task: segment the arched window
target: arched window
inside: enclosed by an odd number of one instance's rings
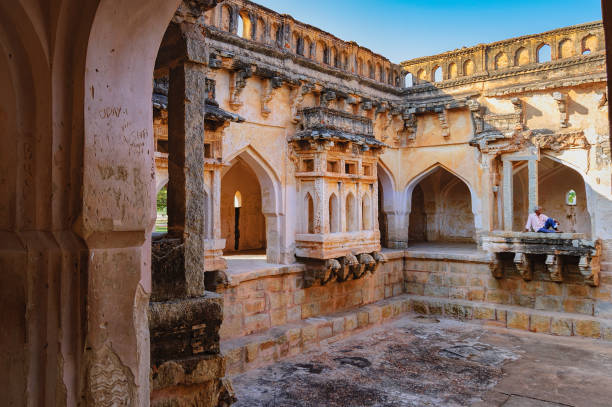
[[[275,40],[276,44],[278,47],[282,47],[283,46],[282,41],[283,43],[283,36],[282,27],[281,25],[277,25],[275,29]]]
[[[457,77],[458,75],[458,71],[456,63],[452,62],[454,63],[450,63],[448,67],[448,79],[453,79]]]
[[[371,220],[372,218],[370,197],[366,194],[364,194],[362,198],[362,230],[369,230],[372,228],[372,224]]]
[[[356,207],[355,198],[353,194],[349,193],[346,199],[346,206],[345,210],[346,220],[346,227],[348,232],[357,231],[358,229],[358,221]]]
[[[332,193],[329,199],[329,219],[330,233],[336,233],[340,231],[339,219],[338,214],[339,210],[338,205],[338,199],[336,194]]]
[[[551,60],[551,49],[549,45],[547,44],[543,44],[538,48],[537,55],[537,62],[539,63],[550,62]]]
[[[376,74],[375,79],[379,81],[383,81],[382,67],[381,66],[378,62],[376,65]]]
[[[256,32],[260,42],[265,43],[266,41],[266,25],[263,19],[261,17],[257,19],[257,25]]]
[[[463,73],[465,76],[469,76],[474,74],[475,70],[475,66],[474,62],[470,59],[469,59],[465,61],[463,65]]]
[[[234,208],[238,208],[242,207],[242,197],[240,191],[236,191],[236,192],[234,196]]]
[[[237,30],[236,35],[242,38],[247,38],[247,34],[245,28],[245,21],[242,15],[238,13],[237,17],[238,21],[237,22]]]
[[[435,82],[441,82],[443,79],[443,74],[442,67],[438,66],[434,68],[433,72],[432,81]]]
[[[364,67],[363,60],[362,58],[358,58],[357,63],[357,71],[358,75],[362,75],[363,77],[364,73],[363,69]]]
[[[311,41],[307,36],[304,40],[304,51],[303,55],[306,57],[311,58],[314,56],[311,53],[312,43]]]
[[[426,80],[426,72],[424,69],[420,69],[417,73],[417,77],[418,81],[417,83],[424,83]]]
[[[503,52],[500,52],[496,55],[495,60],[495,69],[501,69],[505,68],[509,66],[509,62],[507,54]]]
[[[389,69],[387,68],[384,72],[383,82],[386,81],[387,81],[387,83],[391,85],[392,83],[392,77],[391,77]]]
[[[529,54],[527,49],[523,47],[521,47],[516,51],[515,56],[515,66],[520,66],[525,65],[529,63]]]
[[[407,73],[407,75],[405,77],[405,86],[406,88],[411,87],[414,85],[414,82],[412,73]]]
[[[220,29],[223,31],[229,32],[230,30],[231,14],[231,10],[229,6],[225,5],[221,7],[220,20]]]
[[[304,55],[304,40],[301,36],[297,36],[296,43],[296,53],[300,55]]]
[[[559,43],[558,56],[559,59],[563,59],[565,58],[572,57],[574,54],[574,46],[572,41],[568,39],[564,39]]]
[[[375,74],[374,67],[371,61],[368,61],[368,65],[367,63],[368,69],[368,76],[370,79],[374,79],[375,78]]]
[[[581,53],[584,55],[586,55],[596,51],[598,47],[598,43],[597,39],[594,35],[590,34],[588,35],[582,39],[581,46],[582,44]]]
[[[306,214],[306,231],[309,235],[314,233],[314,203],[310,193],[307,193],[305,199],[305,205],[307,213]]]

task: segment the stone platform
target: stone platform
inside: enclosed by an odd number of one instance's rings
[[[353,335],[362,330],[371,328],[406,314],[422,315],[429,317],[446,317],[483,325],[560,336],[574,336],[612,341],[612,320],[576,314],[540,311],[519,307],[460,300],[452,300],[404,294],[348,311],[307,319],[294,323],[277,326],[260,333],[227,340],[221,342],[221,351],[226,356],[228,375],[236,374],[272,363],[287,357],[300,354],[327,341],[335,341]]]
[[[612,347],[607,343],[581,338],[557,337],[455,321],[437,317],[408,314],[343,339],[329,338],[305,353],[232,378],[238,401],[234,406],[335,407],[407,406],[544,407],[609,407],[612,396]]]

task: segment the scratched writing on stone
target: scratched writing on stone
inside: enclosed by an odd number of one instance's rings
[[[104,108],[100,110],[99,114],[101,119],[107,119],[118,118],[123,115],[123,116],[127,116],[128,112],[126,108],[119,106],[110,106]]]

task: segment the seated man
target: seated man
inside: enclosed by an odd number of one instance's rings
[[[532,230],[536,232],[549,233],[558,233],[557,227],[558,229],[559,224],[556,220],[545,215],[541,213],[541,207],[535,205],[534,209],[534,213],[529,214],[527,222],[525,226],[525,232],[528,232]]]

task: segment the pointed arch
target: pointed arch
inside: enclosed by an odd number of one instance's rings
[[[339,211],[339,205],[338,198],[335,192],[331,192],[329,199],[329,206],[328,210],[329,212],[328,216],[329,222],[329,233],[335,233],[340,232]]]
[[[372,208],[373,206],[371,201],[371,197],[369,193],[364,193],[361,198],[362,212],[362,219],[361,226],[362,224],[361,230],[371,230],[373,226],[372,218]]]
[[[231,155],[225,160],[232,163],[238,159],[243,160],[254,172],[260,185],[262,205],[262,213],[265,218],[266,240],[266,254],[268,263],[280,263],[283,254],[285,250],[281,243],[283,240],[282,217],[284,214],[282,200],[282,190],[280,180],[278,176],[272,167],[268,163],[257,151],[254,147],[249,144]],[[226,167],[222,175],[227,171]]]
[[[304,213],[305,211],[304,218],[305,222],[304,227],[304,232],[310,234],[315,234],[314,225],[314,202],[310,192],[307,192],[304,197]]]
[[[350,232],[357,231],[358,227],[359,221],[357,217],[357,211],[355,195],[351,192],[349,192],[346,198],[345,212],[346,220],[345,224],[346,226],[346,232]]]
[[[471,209],[474,216],[474,223],[477,231],[482,228],[482,220],[480,199],[473,187],[467,179],[441,163],[437,162],[410,180],[404,189],[403,200],[406,204],[404,206],[409,214],[412,204],[412,194],[416,186],[425,178],[441,168],[453,175],[465,183],[470,193],[472,209]]]

